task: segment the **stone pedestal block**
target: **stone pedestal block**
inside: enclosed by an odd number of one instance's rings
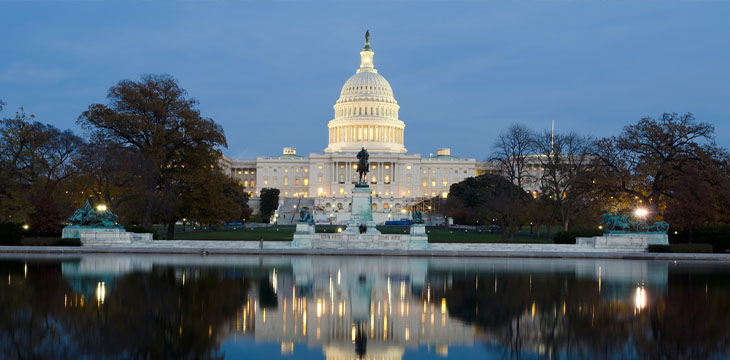
[[[376,224],[373,220],[372,213],[372,198],[371,189],[367,186],[356,186],[352,192],[352,204],[351,217],[346,228],[342,233],[351,234],[360,234],[360,225],[365,225],[367,228],[365,234],[372,235],[381,233],[376,228]]]

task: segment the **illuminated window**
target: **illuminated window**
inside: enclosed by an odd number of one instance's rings
[[[284,179],[284,183],[282,184],[287,185],[288,185],[289,181],[288,182],[288,177],[285,176]]]
[[[288,169],[284,169],[284,172],[287,173],[288,171]]]
[[[241,172],[243,171],[239,170],[237,171],[238,175],[241,175],[243,173]]]
[[[389,209],[390,207],[391,206],[387,203],[384,203],[383,205],[383,209]]]
[[[324,167],[322,165],[318,165],[318,169],[322,169]]]
[[[321,188],[318,188],[318,195],[321,196],[323,195],[323,188],[319,187]],[[328,207],[331,205],[327,204],[327,208]]]
[[[244,174],[248,175],[249,173],[249,171],[248,170],[244,170]]]
[[[308,184],[308,178],[304,178],[304,180],[303,181],[305,186],[309,185]]]
[[[295,178],[295,185],[300,185],[300,180],[299,178]]]
[[[373,184],[377,184],[377,180],[375,175],[374,174],[371,178],[371,183]]]
[[[308,168],[305,168],[304,171],[306,173],[308,173]]]
[[[264,185],[268,185],[268,177],[265,177],[264,180]]]
[[[250,181],[250,186],[253,187],[255,186],[255,181],[253,180]]]
[[[344,175],[345,174],[340,174],[339,179],[339,183],[343,183],[345,182]]]
[[[386,165],[384,166],[386,170],[391,168],[390,167],[389,165],[388,165]]]
[[[323,179],[323,177],[320,173],[318,176],[318,183],[322,183]]]
[[[340,188],[339,190],[339,194],[342,195],[344,194],[344,188]]]
[[[249,186],[249,182],[246,180],[243,185],[244,187],[248,187]]]
[[[436,174],[437,171],[434,169],[432,170],[432,174]]]
[[[427,180],[424,178],[422,182],[423,187],[427,187]]]
[[[294,170],[296,171],[295,172],[299,173],[297,172],[299,172],[299,168],[298,168]]]
[[[386,184],[390,184],[390,179],[389,175],[385,175],[384,179],[384,183]]]
[[[444,177],[442,182],[443,186],[447,186],[448,182],[446,177]]]
[[[431,185],[432,187],[436,187],[436,180],[434,179],[432,179]]]
[[[409,170],[411,170],[412,166],[411,168],[411,165],[407,165],[406,169],[407,168]]]
[[[442,198],[446,199],[448,195],[448,194],[447,192],[443,192],[442,194]]]

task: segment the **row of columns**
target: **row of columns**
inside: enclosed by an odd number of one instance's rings
[[[374,108],[362,107],[358,108],[357,107],[353,108],[346,108],[340,109],[336,111],[336,117],[348,116],[352,116],[373,115],[380,116],[397,117],[397,113],[395,109],[379,108]]]
[[[395,169],[393,163],[387,163],[392,168],[386,173],[384,167],[384,163],[378,162],[376,163],[370,163],[371,168],[371,172],[368,173],[368,183],[370,183],[373,175],[372,168],[374,164],[376,166],[377,176],[376,180],[380,184],[384,184],[386,174],[389,175],[390,184],[395,184]],[[356,170],[352,167],[358,163],[350,162],[345,162],[344,177],[345,184],[349,184],[355,176]],[[332,175],[332,184],[339,184],[339,175],[342,173],[337,170],[339,166],[343,164],[343,162],[335,162],[332,163],[331,173]]]
[[[398,127],[392,126],[358,125],[349,125],[347,126],[337,126],[329,129],[329,142],[332,143],[362,141],[369,141],[403,144],[403,129]]]

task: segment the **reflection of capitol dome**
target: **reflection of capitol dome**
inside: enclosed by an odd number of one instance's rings
[[[329,122],[329,144],[325,152],[355,152],[364,147],[373,152],[405,153],[404,142],[404,123],[398,119],[398,113],[399,107],[393,95],[392,88],[386,79],[378,73],[373,64],[374,53],[369,46],[369,41],[366,41],[365,47],[361,53],[361,64],[357,72],[346,81],[341,91],[340,97],[334,106],[335,118]]]

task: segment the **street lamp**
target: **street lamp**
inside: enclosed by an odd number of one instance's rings
[[[637,208],[634,213],[636,217],[645,218],[648,214],[648,210],[644,208]]]
[[[103,212],[107,210],[107,206],[103,204],[98,204],[96,208],[98,212]]]

